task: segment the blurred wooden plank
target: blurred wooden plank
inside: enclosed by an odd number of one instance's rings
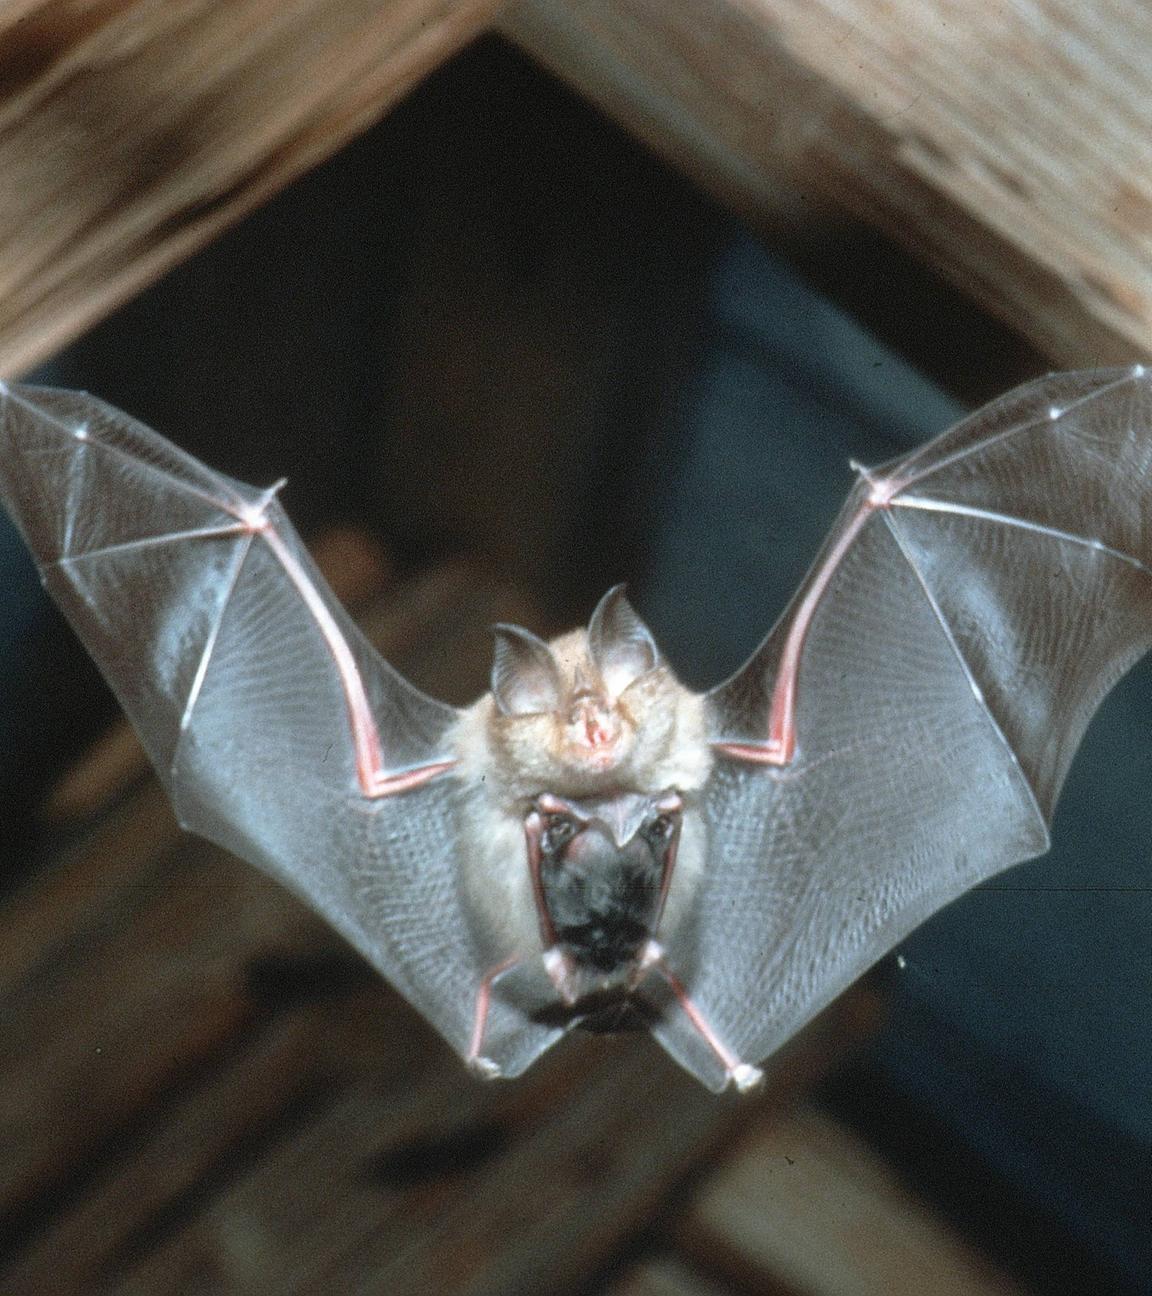
[[[125,807],[101,823],[84,839],[0,905],[0,1006],[44,965],[58,965],[69,958],[69,948],[98,922],[101,911],[120,903],[122,896],[147,878],[159,859],[176,844],[180,834],[160,786],[153,784]]]
[[[625,1277],[605,1290],[604,1296],[740,1296],[736,1289],[699,1276],[675,1258],[663,1257],[642,1262]]]
[[[499,0],[230,0],[24,0],[0,12],[0,242],[6,251],[0,273],[0,375],[11,376],[35,364],[379,118],[396,99],[483,28],[497,8]]]
[[[776,239],[807,240],[846,216],[864,219],[932,264],[1064,366],[1116,363],[1147,353],[1152,325],[1152,177],[1146,164],[1152,115],[1152,12],[1138,0],[1046,0],[989,10],[941,0],[699,0],[521,0],[502,20],[502,29],[532,54]]]
[[[514,1084],[486,1084],[469,1077],[456,1062],[403,1087],[372,1077],[334,1094],[332,1103],[247,1168],[173,1232],[121,1274],[123,1296],[179,1296],[196,1288],[235,1295],[300,1292],[341,1255],[376,1240],[399,1252],[422,1236],[442,1212],[471,1196],[487,1162],[499,1159],[521,1131],[546,1113],[552,1094],[584,1079],[588,1064],[578,1061],[565,1076],[551,1058]],[[357,1290],[353,1287],[323,1286],[325,1292]],[[419,1290],[381,1287],[381,1291]]]
[[[397,1114],[396,1095],[364,1085],[233,1184],[126,1276],[123,1292],[161,1296],[187,1292],[198,1274],[208,1277],[208,1290],[232,1293],[369,1291],[480,1296],[576,1292],[638,1231],[661,1218],[675,1184],[724,1146],[737,1125],[775,1110],[835,1057],[844,1040],[843,1018],[833,1011],[771,1066],[769,1089],[756,1099],[717,1099],[679,1069],[648,1038],[568,1040],[519,1081],[482,1086],[454,1064]],[[234,1240],[241,1229],[260,1240],[259,1257],[239,1254]]]
[[[260,1008],[246,983],[245,965],[253,956],[278,946],[334,948],[334,938],[286,892],[250,868],[188,839],[160,860],[154,875],[142,881],[126,902],[111,906],[67,958],[47,965],[2,1004],[6,1049],[0,1064],[0,1141],[5,1149],[0,1175],[0,1212],[20,1218],[38,1198],[64,1180],[77,1162],[98,1153],[107,1140],[188,1071],[206,1062],[251,1025]]]
[[[902,1186],[876,1153],[864,1141],[833,1119],[811,1108],[800,1108],[786,1120],[764,1129],[702,1189],[680,1234],[685,1250],[713,1270],[726,1271],[751,1291],[818,1296],[1020,1296],[1023,1290],[997,1271]]]
[[[737,1117],[739,1101],[720,1102],[658,1052],[652,1040],[644,1038],[598,1045],[592,1040],[573,1040],[567,1052],[600,1053],[600,1065],[575,1089],[555,1094],[545,1119],[492,1168],[468,1195],[400,1252],[390,1240],[374,1236],[301,1290],[317,1294],[361,1290],[441,1293],[445,1296],[506,1296],[510,1293],[577,1291],[631,1233],[655,1215],[680,1177],[709,1154]]]
[[[255,1152],[266,1141],[285,1136],[299,1113],[322,1106],[334,1083],[372,1072],[376,1086],[404,1088],[416,1073],[415,1056],[420,1046],[434,1043],[421,1030],[403,1031],[405,1011],[381,984],[353,986],[353,994],[330,995],[272,1020],[250,1045],[190,1092],[180,1091],[156,1115],[141,1147],[128,1146],[109,1170],[88,1187],[74,1208],[64,1210],[2,1279],[5,1293],[82,1292],[101,1290],[140,1253],[154,1245],[212,1181]]]

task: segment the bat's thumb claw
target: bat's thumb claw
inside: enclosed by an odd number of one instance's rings
[[[468,1059],[468,1064],[473,1073],[482,1079],[491,1080],[501,1078],[502,1074],[499,1065],[489,1058],[484,1056],[476,1056]]]
[[[740,1093],[745,1093],[760,1085],[764,1078],[764,1073],[760,1068],[744,1063],[740,1063],[731,1069],[728,1074],[728,1079]]]

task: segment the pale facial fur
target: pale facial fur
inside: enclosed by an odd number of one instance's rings
[[[457,732],[458,772],[468,781],[484,779],[499,802],[512,811],[545,791],[570,798],[621,791],[656,794],[671,787],[688,796],[704,785],[712,763],[705,733],[703,699],[682,686],[662,662],[614,692],[595,669],[588,652],[586,630],[575,630],[556,639],[549,645],[562,673],[561,705],[555,710],[510,715],[502,713],[490,692],[466,712]]]

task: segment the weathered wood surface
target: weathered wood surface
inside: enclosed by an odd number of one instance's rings
[[[746,1144],[699,1192],[679,1231],[683,1246],[696,1261],[756,1290],[834,1293],[848,1296],[1022,1296],[1022,1289],[984,1260],[896,1180],[893,1173],[862,1140],[816,1109],[800,1106],[782,1120],[760,1126]]]
[[[214,1264],[219,1289],[243,1291],[438,1293],[499,1294],[576,1291],[637,1228],[658,1214],[673,1185],[712,1151],[736,1119],[733,1103],[716,1103],[641,1040],[606,1043],[572,1040],[525,1079],[510,1086],[480,1086],[460,1075],[456,1063],[403,1094],[374,1079],[351,1091],[243,1178],[168,1245],[156,1249],[124,1288],[148,1296],[187,1291],[190,1276]],[[265,1255],[247,1272],[228,1261],[226,1242],[238,1219],[265,1243]]]
[[[1027,5],[965,5],[949,0],[645,0],[520,0],[502,19],[504,32],[777,240],[805,240],[846,214],[864,218],[935,266],[1064,366],[1114,363],[1147,354],[1152,333],[1152,176],[1148,164],[1152,111],[1152,11],[1140,0],[1038,0]]]
[[[732,1290],[727,1284],[722,1285],[689,1269],[675,1256],[661,1255],[640,1263],[606,1292],[604,1296],[729,1296]]]
[[[0,375],[10,377],[46,356],[377,119],[420,78],[482,30],[499,5],[496,0],[228,0],[21,0],[0,9],[0,177]]]
[[[504,31],[775,237],[803,239],[849,215],[866,218],[943,271],[1062,364],[1111,363],[1147,351],[1152,306],[1152,185],[1145,165],[1152,96],[1152,18],[1140,0],[1045,0],[995,11],[938,0],[682,0],[521,0],[503,21]],[[0,374],[10,376],[41,359],[379,117],[397,97],[499,15],[499,0],[352,0],[239,0],[223,6],[208,0],[20,0],[0,12],[0,337]]]

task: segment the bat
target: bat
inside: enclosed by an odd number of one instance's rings
[[[712,1090],[755,1086],[761,1062],[928,916],[980,880],[1047,850],[1053,807],[1078,743],[1101,698],[1152,642],[1152,381],[1141,367],[1051,375],[1008,393],[909,455],[857,474],[846,504],[793,601],[744,667],[707,693],[681,686],[619,585],[602,598],[587,626],[546,643],[522,627],[497,625],[490,693],[461,710],[424,696],[376,654],[328,590],[277,501],[278,486],[258,490],[211,470],[113,407],[86,395],[13,384],[0,393],[0,493],[55,597],[108,678],[168,788],[181,824],[246,858],[295,891],[346,937],[482,1076],[517,1076],[568,1030],[647,1027],[673,1058]]]

